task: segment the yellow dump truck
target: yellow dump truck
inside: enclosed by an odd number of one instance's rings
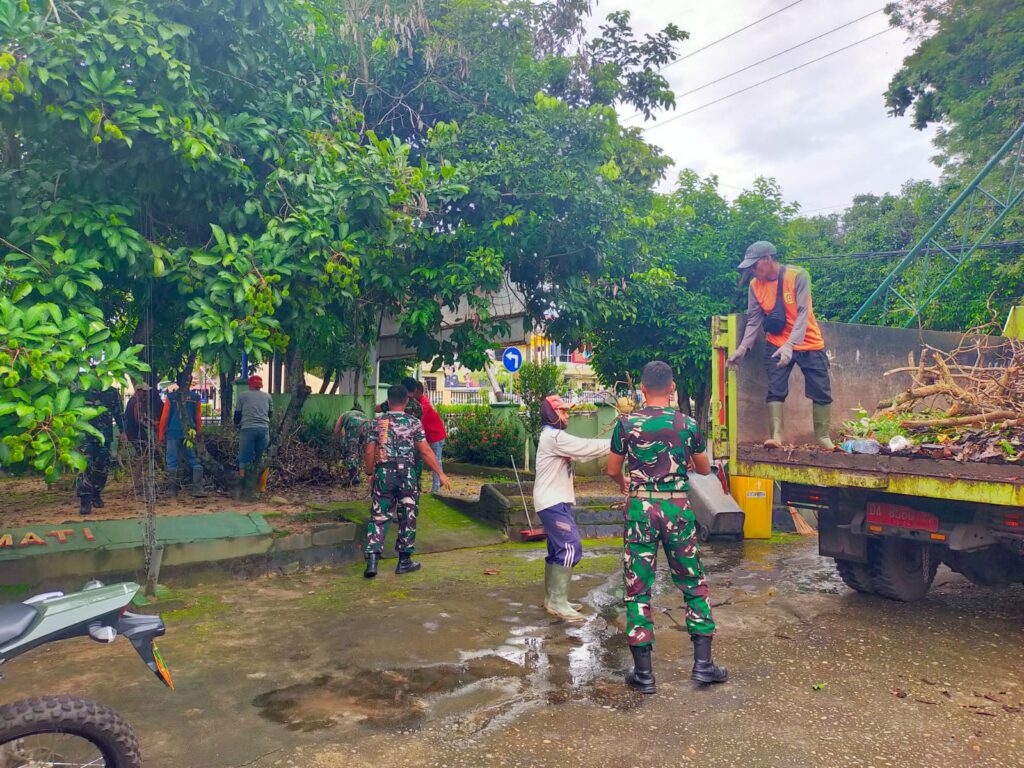
[[[710,429],[716,456],[727,457],[730,474],[781,482],[783,504],[812,509],[817,513],[820,555],[833,558],[840,576],[853,589],[907,602],[926,595],[941,562],[980,586],[1024,582],[1024,455],[992,463],[935,458],[934,454],[874,455],[824,451],[814,448],[810,403],[805,397],[800,369],[794,367],[785,414],[787,446],[781,450],[762,447],[769,431],[764,399],[767,385],[761,346],[752,350],[734,372],[724,364],[743,333],[744,315],[714,317],[712,333],[713,398]],[[1024,308],[1017,307],[1000,336],[966,337],[960,334],[837,323],[822,323],[831,363],[834,433],[861,408],[869,412],[911,386],[910,372],[888,373],[907,365],[909,354],[918,354],[926,344],[937,350],[960,350],[969,365],[998,366],[1008,359],[1009,339],[1024,339]]]

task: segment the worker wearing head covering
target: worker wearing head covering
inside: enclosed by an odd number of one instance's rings
[[[272,400],[270,395],[262,390],[263,381],[259,375],[251,375],[248,380],[248,390],[238,394],[234,410],[234,423],[238,430],[238,450],[239,474],[244,477],[247,470],[251,471],[258,468],[263,454],[268,448],[270,440],[270,426],[272,415]],[[259,491],[265,491],[267,471],[265,468],[260,476]]]
[[[601,458],[610,452],[610,440],[580,438],[565,432],[569,419],[569,407],[558,395],[550,395],[541,404],[542,427],[537,449],[535,465],[536,471],[533,492],[534,506],[543,524],[546,535],[548,552],[545,571],[545,595],[544,608],[550,614],[568,621],[580,621],[585,618],[567,598],[573,569],[582,557],[582,541],[573,513],[573,506],[575,502],[573,461]]]
[[[789,394],[789,378],[795,364],[803,372],[806,397],[812,401],[813,430],[818,445],[827,450],[835,449],[829,433],[832,403],[829,360],[824,339],[813,310],[810,278],[803,268],[779,263],[775,246],[767,241],[758,241],[749,246],[737,270],[751,277],[748,292],[747,324],[741,342],[728,360],[729,367],[737,366],[755,344],[762,332],[766,335],[763,360],[768,382],[766,401],[771,436],[765,442],[765,447],[780,448],[784,441],[784,404]]]

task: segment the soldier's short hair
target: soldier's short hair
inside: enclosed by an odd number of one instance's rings
[[[410,395],[414,394],[422,385],[418,380],[412,377],[405,377],[401,383]]]
[[[642,372],[641,383],[650,393],[661,394],[667,392],[671,389],[674,379],[672,368],[666,363],[662,361],[651,361],[645,365]]]
[[[397,384],[390,387],[387,391],[387,398],[389,407],[404,407],[408,401],[409,397],[409,390],[401,384]]]

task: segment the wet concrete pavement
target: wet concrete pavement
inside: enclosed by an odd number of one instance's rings
[[[943,570],[927,600],[910,606],[850,593],[833,574],[831,562],[817,558],[815,540],[713,544],[705,552],[720,633],[715,646],[717,660],[731,667],[730,683],[699,690],[688,681],[691,656],[677,593],[661,571],[655,595],[657,696],[644,697],[626,690],[621,676],[630,659],[623,635],[618,549],[610,542],[591,548],[572,589],[590,618],[575,627],[553,620],[542,611],[543,550],[537,546],[509,545],[424,556],[421,572],[397,578],[386,565],[378,579],[367,583],[353,567],[207,586],[172,594],[162,605],[170,631],[161,646],[175,674],[177,691],[164,691],[122,641],[109,648],[78,640],[40,650],[8,665],[0,694],[5,701],[36,693],[72,692],[114,705],[134,725],[143,743],[147,766],[314,766],[437,766],[818,766],[1024,766],[1024,588],[981,589]]]

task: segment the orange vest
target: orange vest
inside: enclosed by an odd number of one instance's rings
[[[797,315],[795,283],[799,272],[803,272],[802,269],[787,266],[784,271],[782,296],[786,315],[786,325],[781,334],[766,334],[767,341],[778,347],[783,345],[790,338]],[[808,323],[804,341],[794,347],[795,351],[823,350],[825,346],[821,331],[814,314],[811,298],[808,295]],[[777,281],[761,281],[755,278],[751,282],[751,287],[758,302],[766,315],[772,311],[777,300],[778,286]]]

